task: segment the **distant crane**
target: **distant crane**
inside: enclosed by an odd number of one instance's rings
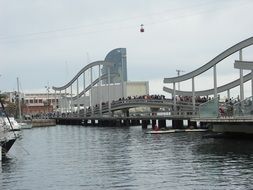
[[[177,72],[177,76],[181,76],[180,75],[181,72],[185,72],[186,71],[177,69],[176,72]],[[178,82],[178,90],[180,90],[180,82]]]

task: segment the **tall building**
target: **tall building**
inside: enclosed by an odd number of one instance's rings
[[[121,83],[123,79],[124,82],[128,81],[127,80],[127,65],[126,52],[126,48],[118,48],[111,51],[106,55],[105,60],[106,61],[114,63],[112,67],[110,69],[110,74],[117,74],[113,76],[111,76],[110,81],[110,83]],[[103,75],[108,73],[108,66],[103,66],[102,69],[102,73]],[[103,82],[103,84],[108,84],[108,80],[106,78]]]

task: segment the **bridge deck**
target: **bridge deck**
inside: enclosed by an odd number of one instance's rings
[[[253,123],[253,118],[247,117],[231,117],[229,118],[191,118],[191,121],[208,122],[209,123]]]
[[[188,115],[165,115],[159,116],[156,115],[152,116],[136,116],[122,117],[104,116],[100,117],[102,116],[83,117],[56,117],[52,119],[60,119],[77,120],[114,120],[123,119],[121,120],[128,119],[133,119],[146,120],[150,119],[150,120],[154,119],[158,119],[175,120],[189,120],[194,116]]]

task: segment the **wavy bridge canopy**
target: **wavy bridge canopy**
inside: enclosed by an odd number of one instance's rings
[[[185,81],[193,78],[200,75],[201,74],[210,69],[223,60],[229,56],[249,46],[253,45],[253,36],[249,38],[240,42],[233,46],[229,48],[214,58],[210,61],[199,68],[193,71],[183,75],[175,77],[168,78],[164,78],[164,83],[175,83]],[[240,85],[240,79],[239,79],[219,87],[218,86],[217,91],[219,93],[228,90],[237,86]],[[202,91],[197,91],[196,90],[195,95],[201,96],[214,94],[214,89],[215,88]],[[192,95],[192,92],[184,91],[175,91],[176,94],[181,95]],[[250,74],[247,74],[247,75],[243,77],[243,81],[246,82],[251,79],[251,78]],[[174,89],[168,88],[169,87],[165,87],[162,89],[166,92],[173,93]]]
[[[193,71],[183,75],[175,77],[168,78],[164,78],[164,83],[170,83],[181,82],[190,79],[199,75],[208,70],[229,56],[242,49],[247,47],[251,45],[253,45],[253,37],[252,37],[240,42],[226,50],[204,65],[201,67]]]
[[[124,48],[118,48],[111,51],[106,55],[105,60],[97,61],[91,63],[87,65],[78,72],[68,83],[60,87],[57,87],[53,86],[52,89],[56,91],[56,90],[59,91],[66,89],[72,85],[83,73],[93,67],[101,65],[103,66],[102,70],[102,72],[104,71],[103,75],[107,73],[107,72],[103,70],[104,69],[110,67],[113,73],[114,72],[115,74],[115,69],[114,69],[118,63],[118,62],[115,62],[111,55],[118,55],[117,57],[117,61],[122,57],[122,63],[125,68],[126,66],[126,49]],[[111,77],[113,77],[112,75]],[[103,79],[105,79],[104,77]]]
[[[80,75],[81,75],[86,71],[91,68],[95,66],[102,65],[110,65],[114,64],[109,62],[103,61],[97,61],[93,62],[87,65],[76,74],[73,79],[66,84],[66,85],[59,87],[52,87],[54,91],[55,90],[63,90],[69,87],[77,80]]]
[[[240,79],[237,79],[225,85],[223,85],[217,88],[217,92],[219,93],[229,90],[227,89],[231,89],[239,85],[240,85]],[[200,91],[196,91],[195,94],[197,96],[207,96],[214,93],[214,89],[208,89],[206,90]],[[184,96],[192,96],[192,92],[186,91],[182,91],[176,90],[176,94]],[[243,79],[244,82],[246,82],[250,80],[251,78],[251,73],[245,75]],[[163,89],[164,91],[172,94],[173,93],[173,89],[167,87],[163,87]]]

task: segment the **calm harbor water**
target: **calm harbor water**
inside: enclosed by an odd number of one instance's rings
[[[179,189],[253,189],[253,141],[243,140],[215,139],[202,139],[203,133],[180,133],[156,135],[147,134],[140,127],[120,128],[108,128],[73,126],[57,126],[55,127],[37,128],[22,131],[22,138],[16,142],[9,153],[8,159],[2,162],[0,169],[0,190],[36,190],[40,189],[44,190],[51,189],[49,190],[108,189],[130,190]]]

